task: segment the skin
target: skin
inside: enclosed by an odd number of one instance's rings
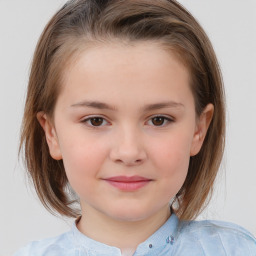
[[[190,156],[196,155],[200,150],[213,114],[213,108],[211,104],[207,105],[200,117],[196,116],[194,99],[189,84],[189,73],[186,67],[176,58],[174,53],[165,51],[158,44],[147,42],[130,45],[124,45],[120,43],[100,45],[80,54],[79,58],[70,66],[66,70],[63,81],[61,92],[56,103],[53,120],[42,112],[38,113],[38,119],[45,132],[51,155],[55,160],[63,160],[69,182],[80,198],[82,210],[82,217],[77,226],[81,232],[93,239],[124,250],[131,247],[134,251],[138,245],[145,240],[159,228],[170,217],[169,202],[176,194],[184,183],[188,169]],[[137,175],[150,179],[144,187],[130,191],[124,191],[111,185],[106,179],[119,175],[129,177]],[[99,102],[109,105],[111,109],[89,106],[87,102]],[[169,103],[165,106],[160,106],[145,110],[145,106],[152,105],[159,103]],[[92,116],[101,118],[93,121]],[[156,115],[163,118],[153,119]],[[125,237],[121,242],[119,237]]]

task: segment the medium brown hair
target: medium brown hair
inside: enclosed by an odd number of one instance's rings
[[[139,41],[151,41],[158,42],[167,49],[176,53],[189,70],[191,81],[191,89],[194,96],[196,114],[200,115],[208,103],[212,103],[214,107],[214,114],[201,150],[196,156],[191,157],[187,177],[177,196],[175,212],[182,219],[194,219],[206,205],[212,192],[215,178],[218,171],[224,150],[225,120],[224,91],[219,66],[212,46],[206,34],[192,15],[176,1],[168,0],[73,0],[66,3],[53,17],[45,28],[40,38],[34,54],[28,87],[21,137],[20,149],[23,148],[25,155],[25,161],[29,176],[31,177],[40,200],[49,211],[76,218],[79,214],[72,204],[76,201],[70,191],[62,160],[58,161],[51,158],[47,144],[44,132],[36,118],[37,113],[43,111],[52,117],[56,101],[61,88],[61,80],[63,70],[70,60],[84,48],[94,43],[104,43],[116,40],[122,42],[135,43]]]

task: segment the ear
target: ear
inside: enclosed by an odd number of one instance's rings
[[[212,119],[214,111],[214,107],[213,104],[208,104],[203,111],[197,121],[196,127],[192,143],[190,154],[190,156],[194,156],[194,155],[198,154],[203,144],[207,131]]]
[[[62,155],[61,153],[57,135],[55,128],[50,119],[44,112],[38,112],[37,114],[37,118],[39,122],[45,133],[47,143],[49,148],[50,154],[54,160],[60,160],[62,159]]]

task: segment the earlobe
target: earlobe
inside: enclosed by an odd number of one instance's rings
[[[45,133],[47,143],[49,148],[50,154],[54,160],[60,160],[62,159],[62,155],[60,149],[58,140],[55,128],[51,121],[44,112],[38,112],[37,115],[37,119],[43,129]]]
[[[195,133],[194,135],[190,153],[190,156],[194,156],[194,155],[198,154],[202,146],[209,127],[213,116],[214,111],[214,107],[213,104],[208,104],[203,111],[200,116],[197,123]]]

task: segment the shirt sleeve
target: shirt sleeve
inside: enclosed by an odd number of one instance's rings
[[[15,253],[14,254],[13,256],[31,256],[30,251],[30,245],[28,245],[20,249]]]
[[[256,256],[256,240],[254,236],[249,232],[236,224],[218,221],[193,221],[191,222],[186,222],[181,229],[180,233],[179,242],[176,251],[178,252],[174,255],[195,256],[203,255],[212,256],[218,255],[233,256]]]

